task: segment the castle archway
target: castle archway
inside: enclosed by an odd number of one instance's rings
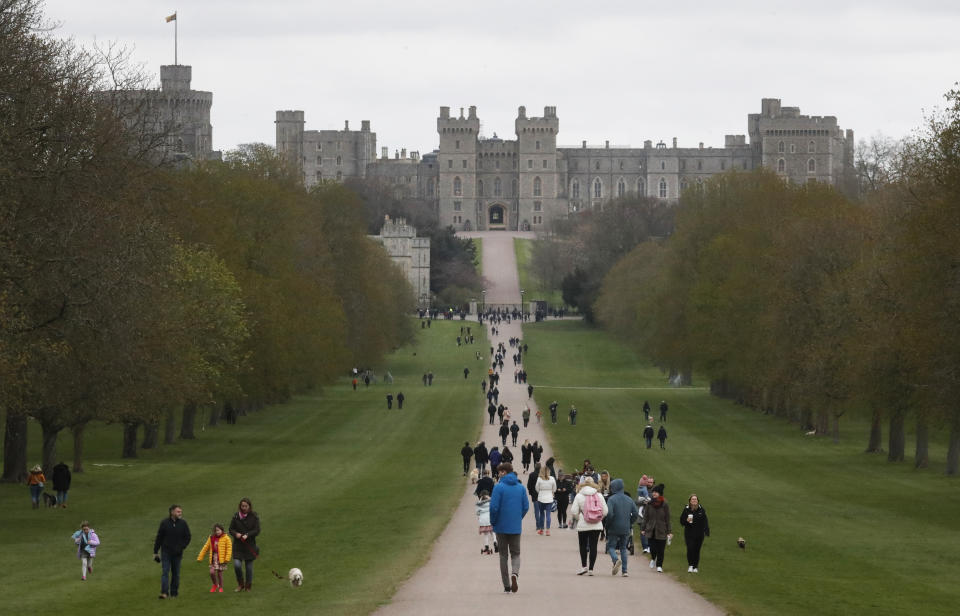
[[[506,230],[506,207],[502,204],[496,203],[488,206],[487,228],[490,230]]]

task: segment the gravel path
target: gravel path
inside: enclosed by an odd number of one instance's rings
[[[552,536],[537,536],[532,506],[524,519],[518,594],[506,594],[502,591],[498,555],[487,556],[479,554],[482,543],[474,510],[473,486],[466,479],[463,497],[449,524],[435,543],[428,562],[403,584],[390,603],[377,611],[377,615],[476,614],[508,608],[513,613],[564,613],[584,607],[584,599],[589,598],[591,613],[625,613],[648,606],[662,614],[715,615],[724,613],[668,574],[687,575],[682,539],[668,549],[665,564],[667,573],[659,574],[648,568],[648,560],[639,555],[629,560],[629,578],[611,575],[611,562],[607,554],[599,553],[594,577],[575,575],[580,566],[576,530],[557,529],[554,513]],[[513,245],[514,234],[499,232],[480,232],[469,235],[483,238],[483,270],[489,284],[487,303],[516,303],[520,298]],[[509,351],[500,385],[500,398],[522,426],[520,415],[525,403],[529,403],[533,412],[529,427],[521,429],[518,442],[538,440],[544,447],[542,462],[552,455],[544,430],[535,420],[536,404],[527,398],[526,386],[512,383],[513,366]],[[481,437],[489,447],[500,444],[496,425],[487,424],[486,404],[478,383],[476,412],[485,417]],[[438,472],[461,472],[461,442],[444,444],[439,458],[449,463]],[[492,346],[501,341],[509,348],[509,337],[522,337],[520,322],[499,325],[499,336],[490,336]],[[525,484],[527,477],[522,471],[519,448],[511,447],[520,479]],[[544,421],[549,421],[549,412],[544,408]],[[566,415],[561,407],[559,419],[564,420]]]

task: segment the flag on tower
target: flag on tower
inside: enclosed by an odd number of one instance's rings
[[[165,18],[166,22],[168,23],[177,19],[177,16],[176,11],[174,14],[170,15]]]

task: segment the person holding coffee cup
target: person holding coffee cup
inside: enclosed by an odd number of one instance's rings
[[[710,531],[707,516],[703,507],[699,505],[699,500],[696,494],[691,494],[686,505],[683,510],[680,517],[680,523],[684,528],[684,536],[687,549],[688,573],[698,573],[701,548],[705,537],[709,537]]]

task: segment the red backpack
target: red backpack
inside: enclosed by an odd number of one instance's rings
[[[600,522],[603,518],[603,497],[597,492],[585,496],[583,510],[583,518],[585,522],[590,524]]]

